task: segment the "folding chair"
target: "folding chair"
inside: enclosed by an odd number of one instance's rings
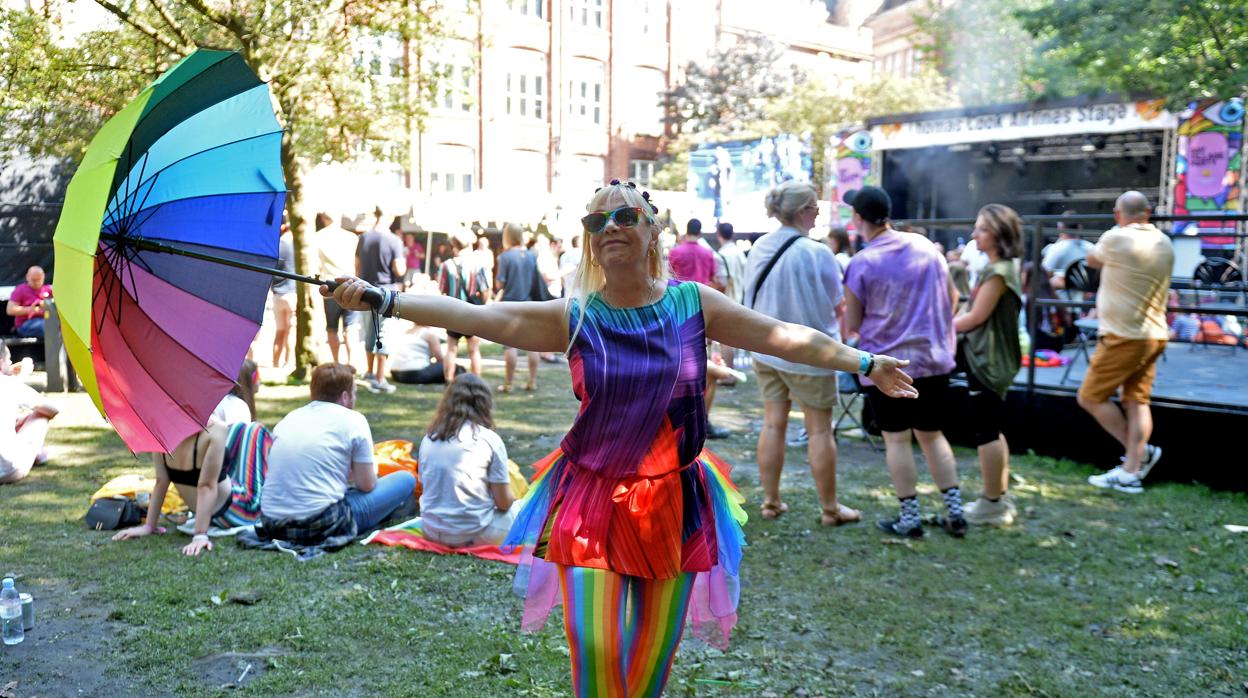
[[[1067,365],[1061,381],[1062,385],[1068,381],[1069,375],[1078,358],[1082,356],[1086,362],[1090,360],[1089,345],[1095,344],[1099,329],[1099,320],[1085,317],[1075,320],[1073,324],[1076,329],[1076,352]],[[1099,286],[1099,271],[1087,266],[1086,261],[1081,259],[1072,263],[1067,270],[1065,276],[1066,290],[1085,295],[1090,293],[1094,294]]]
[[[846,429],[856,428],[862,433],[869,446],[876,451],[881,450],[874,438],[867,430],[861,418],[855,415],[853,411],[856,406],[865,407],[864,390],[857,374],[845,372],[838,372],[837,377],[838,390],[837,399],[839,414],[833,424],[834,438],[838,435],[842,428],[842,423],[849,419],[850,425]]]

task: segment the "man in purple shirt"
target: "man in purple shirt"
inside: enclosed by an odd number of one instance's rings
[[[669,252],[669,264],[674,278],[683,281],[694,281],[713,287],[715,272],[714,252],[700,240],[702,224],[699,219],[694,218],[688,222],[684,239]]]
[[[6,307],[7,315],[14,317],[14,327],[19,336],[43,338],[44,334],[45,317],[45,301],[53,296],[52,286],[45,283],[45,272],[40,266],[32,266],[27,271],[24,283],[18,285],[12,293]]]
[[[887,466],[902,510],[898,519],[877,522],[880,529],[898,536],[919,537],[923,535],[917,497],[917,473],[910,437],[917,438],[935,483],[941,489],[949,515],[940,524],[955,537],[963,537],[966,527],[954,457],[942,430],[949,376],[954,367],[953,303],[957,293],[950,280],[945,259],[930,241],[916,234],[897,232],[888,223],[892,203],[884,190],[868,186],[847,194],[845,199],[853,208],[852,226],[866,239],[866,247],[851,259],[845,274],[846,327],[861,334],[858,349],[911,360],[908,370],[920,395],[916,401],[891,399],[865,380],[867,397],[885,441]]]

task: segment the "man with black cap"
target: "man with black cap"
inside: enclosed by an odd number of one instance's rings
[[[859,350],[910,359],[908,370],[920,395],[917,400],[899,400],[888,397],[865,379],[867,397],[886,444],[886,463],[900,503],[900,517],[877,523],[882,530],[898,536],[919,537],[923,535],[917,492],[917,472],[911,444],[912,433],[918,441],[934,480],[941,490],[948,515],[939,522],[951,535],[962,537],[966,530],[955,460],[942,430],[949,376],[954,367],[953,307],[956,291],[950,281],[946,262],[933,243],[919,235],[895,231],[888,222],[892,204],[886,192],[876,187],[867,186],[847,193],[844,200],[853,207],[852,227],[865,238],[866,247],[851,259],[845,273],[846,327],[860,333]]]

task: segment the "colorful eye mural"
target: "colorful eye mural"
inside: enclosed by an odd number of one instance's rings
[[[848,204],[844,203],[844,197],[847,192],[860,188],[866,184],[870,173],[873,141],[870,132],[864,130],[842,135],[834,146],[832,191],[831,198],[834,203],[833,218],[842,221],[849,221],[852,213]]]
[[[1187,214],[1240,213],[1242,209],[1241,195],[1242,191],[1241,172],[1243,149],[1245,106],[1241,97],[1221,101],[1194,103],[1182,114],[1178,130],[1174,206],[1175,215]],[[1175,233],[1233,231],[1233,227],[1215,221],[1175,222]],[[1206,246],[1234,245],[1234,238],[1211,237],[1202,241]]]

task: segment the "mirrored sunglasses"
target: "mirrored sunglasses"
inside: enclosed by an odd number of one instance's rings
[[[618,227],[632,227],[638,224],[643,212],[640,207],[624,206],[611,211],[594,212],[584,216],[581,220],[585,230],[590,233],[599,234],[603,232],[608,221],[614,221]]]

